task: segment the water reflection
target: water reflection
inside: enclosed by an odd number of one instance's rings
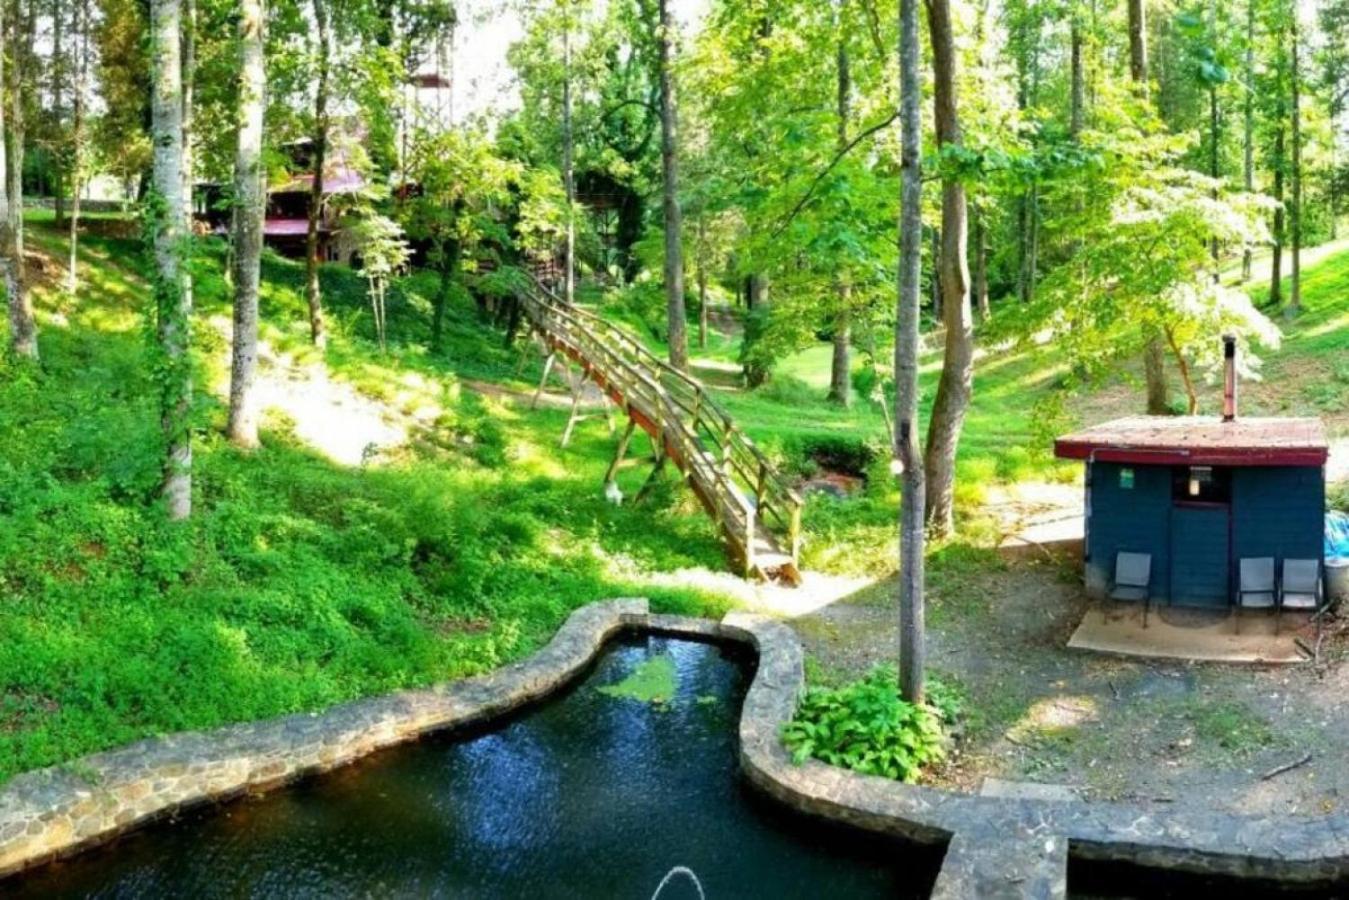
[[[646,900],[670,869],[685,865],[696,873],[709,897],[885,897],[925,895],[940,857],[832,830],[791,817],[745,790],[738,773],[734,727],[750,669],[746,659],[706,644],[654,637],[619,641],[602,656],[591,676],[565,696],[484,733],[441,736],[391,751],[264,798],[240,802],[146,829],[99,850],[0,885],[0,896],[181,897],[629,897]],[[674,657],[678,688],[670,703],[654,704],[604,695],[595,688],[618,681],[656,653]],[[697,896],[689,881],[675,880],[661,894],[665,900]]]

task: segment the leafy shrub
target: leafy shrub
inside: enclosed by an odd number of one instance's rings
[[[811,757],[860,772],[915,783],[926,765],[941,760],[946,752],[941,712],[932,706],[911,704],[898,697],[896,668],[882,664],[860,680],[836,688],[815,686],[807,690],[792,721],[783,727],[783,740],[798,764]]]

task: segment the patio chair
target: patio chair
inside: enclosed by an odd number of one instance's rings
[[[1151,558],[1150,554],[1130,552],[1118,552],[1114,578],[1108,594],[1110,600],[1132,602],[1142,601],[1144,605],[1144,627],[1146,627],[1150,602],[1150,588]]]
[[[1239,582],[1237,594],[1237,607],[1235,613],[1235,630],[1239,634],[1242,609],[1248,608],[1277,610],[1278,600],[1275,572],[1275,560],[1271,556],[1259,558],[1242,558],[1239,562]]]
[[[1323,593],[1319,559],[1284,559],[1279,596],[1279,617],[1284,609],[1311,612],[1317,628],[1318,640],[1320,635]]]

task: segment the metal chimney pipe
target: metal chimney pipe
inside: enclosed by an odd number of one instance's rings
[[[1230,422],[1235,420],[1237,413],[1237,391],[1238,393],[1236,370],[1236,338],[1233,334],[1223,335],[1224,351],[1224,386],[1223,421]]]

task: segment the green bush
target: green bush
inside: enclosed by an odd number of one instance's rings
[[[896,669],[885,665],[876,667],[863,679],[838,687],[812,687],[807,690],[792,721],[783,727],[783,740],[797,763],[812,757],[833,765],[911,783],[916,782],[925,766],[943,759],[946,748],[941,711],[931,706],[910,704],[898,697]],[[945,695],[948,705],[955,710],[954,695]]]

